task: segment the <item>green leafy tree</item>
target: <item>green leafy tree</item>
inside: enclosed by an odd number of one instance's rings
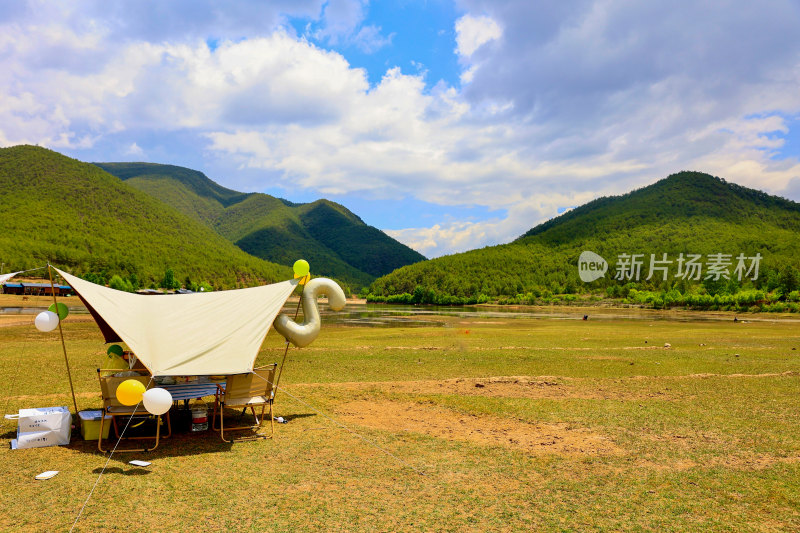
[[[160,287],[166,289],[171,290],[180,288],[180,284],[175,278],[174,272],[171,268],[167,268],[165,272]]]
[[[124,279],[118,275],[114,275],[109,282],[109,287],[113,289],[128,292],[133,292],[134,290],[130,281]]]
[[[788,294],[796,290],[800,287],[798,272],[795,268],[790,265],[785,265],[778,276],[778,287],[782,294]]]

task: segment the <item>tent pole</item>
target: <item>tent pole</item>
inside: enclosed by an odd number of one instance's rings
[[[58,324],[62,347],[66,365],[72,397],[76,418],[78,415],[78,410],[74,390],[73,382],[71,376],[70,366],[69,365],[61,321],[59,316]],[[53,280],[51,265],[48,262],[48,272],[56,315],[58,315],[58,307]]]
[[[274,397],[277,392],[280,379],[285,362],[288,352],[290,341],[286,338],[286,345],[285,350],[276,381],[274,383],[272,396]],[[296,322],[302,300],[303,295],[305,287],[305,282],[302,286],[301,292],[296,309],[294,317],[294,321]]]

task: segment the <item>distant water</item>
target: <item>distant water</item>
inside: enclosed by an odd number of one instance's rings
[[[532,318],[562,320],[582,320],[585,314],[589,320],[607,320],[694,321],[730,321],[736,316],[741,320],[778,322],[791,321],[800,321],[800,316],[789,317],[767,313],[736,315],[730,312],[698,312],[679,310],[658,310],[634,308],[574,307],[489,306],[474,306],[452,307],[349,303],[341,312],[332,311],[325,303],[319,306],[322,323],[358,326],[389,327],[416,327],[444,325],[440,317],[483,318],[501,318],[505,319]],[[48,307],[0,307],[0,315],[36,315]],[[297,308],[297,303],[289,303],[281,311],[292,318]],[[88,314],[83,306],[70,307],[70,313]],[[303,322],[302,308],[298,316],[298,321]]]
[[[428,326],[444,323],[436,318],[444,316],[467,318],[501,318],[506,319],[533,318],[563,320],[583,320],[584,316],[589,320],[609,320],[692,321],[732,321],[735,315],[739,320],[754,321],[800,321],[800,316],[789,318],[768,313],[737,315],[731,312],[699,312],[680,310],[659,310],[632,308],[576,307],[489,306],[479,306],[447,307],[379,304],[348,304],[341,312],[334,312],[325,305],[320,306],[320,315],[324,323],[351,325],[370,325],[378,327],[401,327]],[[295,305],[290,308],[285,306],[284,312],[293,316]]]
[[[0,315],[35,315],[47,310],[49,307],[0,307]],[[88,314],[87,308],[80,306],[78,307],[69,307],[70,313],[83,314]]]

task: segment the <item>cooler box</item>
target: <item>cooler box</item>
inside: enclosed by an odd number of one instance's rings
[[[102,410],[92,410],[88,411],[80,411],[79,414],[81,435],[84,440],[98,440],[100,433],[100,427],[102,414]],[[109,435],[109,431],[112,423],[112,417],[106,414],[103,430],[103,439],[107,439]]]

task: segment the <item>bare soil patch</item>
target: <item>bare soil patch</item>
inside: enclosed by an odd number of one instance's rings
[[[344,404],[338,408],[339,416],[345,422],[387,431],[419,433],[453,441],[471,442],[489,446],[500,446],[521,450],[533,454],[592,455],[615,455],[623,452],[606,437],[584,428],[573,427],[567,424],[526,423],[516,420],[490,416],[480,416],[458,413],[451,410],[409,402],[397,402],[393,401],[377,402],[360,400]]]
[[[480,378],[460,378],[441,380],[402,381],[394,382],[352,382],[326,385],[358,390],[369,389],[378,389],[388,392],[410,394],[437,394],[515,398],[554,399],[568,398],[585,399],[642,399],[647,397],[619,389],[609,390],[602,387],[583,388],[581,379],[567,378],[560,378],[552,376],[496,376]],[[660,399],[669,399],[661,394]]]

